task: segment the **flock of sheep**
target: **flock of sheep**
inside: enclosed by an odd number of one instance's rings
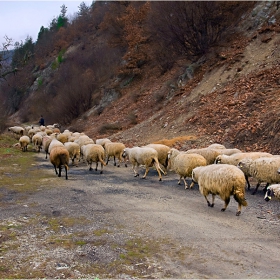
[[[247,202],[245,198],[245,192],[246,184],[249,191],[251,187],[249,181],[250,176],[258,182],[252,194],[256,193],[261,183],[266,183],[264,200],[269,201],[273,195],[280,200],[280,155],[273,155],[269,153],[259,152],[243,152],[237,148],[229,149],[220,144],[212,144],[205,148],[192,149],[185,151],[180,151],[162,144],[149,144],[145,146],[127,148],[123,143],[113,142],[108,139],[96,139],[95,141],[83,133],[69,131],[65,130],[61,133],[56,124],[43,127],[24,127],[15,126],[7,129],[19,137],[19,141],[16,145],[20,146],[23,152],[27,151],[28,145],[32,143],[33,147],[37,152],[44,151],[47,159],[48,155],[50,162],[54,167],[56,173],[60,178],[63,166],[65,170],[65,178],[68,179],[69,162],[71,159],[73,165],[80,160],[84,160],[92,171],[92,163],[96,164],[95,170],[98,171],[98,164],[101,163],[100,173],[103,173],[103,167],[107,165],[112,156],[114,160],[114,165],[119,167],[123,163],[127,168],[127,161],[131,163],[135,178],[139,176],[138,167],[145,166],[145,172],[142,178],[146,178],[150,168],[153,167],[157,170],[160,182],[162,179],[162,174],[172,171],[179,175],[178,185],[183,180],[186,189],[191,188],[196,182],[199,186],[199,191],[204,196],[209,207],[214,207],[215,195],[219,195],[224,202],[224,206],[220,211],[225,211],[230,201],[232,195],[238,204],[236,215],[241,215],[241,206],[247,206]],[[189,187],[185,178],[191,178],[192,182]],[[212,201],[207,200],[210,193],[212,196]]]

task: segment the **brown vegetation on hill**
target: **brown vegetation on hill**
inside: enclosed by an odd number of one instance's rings
[[[29,80],[20,76],[9,79],[9,86],[3,83],[1,99],[8,91],[16,97],[10,106],[12,114],[10,120],[14,122],[35,122],[42,113],[49,123],[60,122],[63,127],[85,132],[92,138],[108,137],[133,145],[159,141],[163,139],[172,146],[188,148],[207,145],[212,142],[218,142],[230,147],[237,147],[243,150],[262,150],[274,153],[280,153],[277,144],[280,126],[278,115],[279,99],[279,10],[276,2],[134,2],[123,1],[119,2],[97,2],[89,9],[80,7],[79,16],[56,31],[52,25],[47,31],[42,29],[41,38],[36,42],[34,58],[29,61]],[[26,94],[18,98],[19,89]]]

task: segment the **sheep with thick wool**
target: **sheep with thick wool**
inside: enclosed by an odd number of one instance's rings
[[[81,147],[81,151],[86,161],[89,166],[89,170],[92,170],[92,163],[95,162],[96,162],[96,166],[95,170],[97,171],[98,166],[98,162],[102,163],[101,164],[101,169],[100,174],[104,173],[103,172],[103,166],[106,166],[105,157],[105,151],[103,147],[101,145],[97,144],[86,144]]]
[[[183,179],[185,185],[185,189],[187,189],[188,185],[185,179],[192,176],[192,170],[197,167],[200,166],[206,166],[207,164],[206,159],[202,156],[198,154],[187,154],[178,150],[174,148],[171,148],[168,154],[168,159],[170,168],[177,174],[180,176],[178,183],[179,186],[181,183],[181,179]]]
[[[276,157],[272,156],[273,157],[262,157],[255,159],[249,158],[245,158],[240,161],[237,166],[246,174],[248,174],[256,180],[257,180],[257,184],[254,191],[253,190],[252,195],[256,193],[259,187],[262,182],[266,182],[266,186],[264,190],[265,191],[270,184],[273,184],[280,183],[280,174],[277,172],[280,166],[280,157]]]
[[[41,132],[40,128],[38,127],[34,127],[32,128],[28,131],[28,135],[30,138],[31,140],[32,138],[36,133]]]
[[[50,154],[52,149],[55,147],[60,146],[60,147],[64,147],[63,143],[58,140],[53,136],[51,137],[52,139],[48,147],[48,154]]]
[[[78,143],[80,147],[81,151],[80,149],[80,158],[84,159],[83,149],[82,151],[81,147],[88,144],[95,144],[93,139],[92,139],[88,136],[83,134],[78,137],[78,138],[74,140],[74,143]]]
[[[263,152],[241,152],[243,153],[238,153],[230,155],[224,155],[226,154],[218,155],[214,162],[217,164],[228,164],[236,166],[241,160],[245,158],[249,158],[256,159],[262,157],[272,157],[273,155],[269,153]],[[244,170],[244,173],[248,188],[248,190],[251,188],[249,180],[250,174]]]
[[[225,202],[224,206],[220,211],[225,211],[230,201],[230,197],[233,195],[238,204],[238,210],[235,215],[239,216],[241,213],[241,206],[247,206],[247,203],[245,199],[245,190],[246,182],[244,174],[238,167],[231,165],[225,164],[221,165],[211,164],[213,165],[202,166],[194,168],[192,172],[192,183],[190,187],[193,187],[194,183],[198,183],[200,192],[205,198],[209,207],[213,207],[214,205],[215,196],[219,195],[221,199]],[[212,194],[212,203],[210,203],[207,197],[210,194]]]
[[[79,144],[80,146],[80,147],[87,144],[94,144],[94,140],[89,137],[90,136],[85,135],[81,135],[75,140],[74,141],[74,142]]]
[[[55,136],[51,136],[47,135],[48,136],[43,136],[42,141],[42,146],[44,153],[45,151],[46,157],[45,157],[47,160],[47,156],[49,152],[48,151],[49,146],[51,142],[54,137]]]
[[[122,155],[125,159],[126,158],[131,162],[135,177],[139,176],[138,169],[139,165],[144,165],[145,167],[145,173],[142,178],[146,178],[147,175],[151,166],[155,166],[159,176],[159,181],[162,181],[162,178],[161,171],[164,175],[164,171],[161,168],[159,164],[158,158],[158,154],[156,150],[150,147],[133,147],[131,148],[125,148]]]
[[[70,142],[65,142],[64,145],[68,151],[69,152],[69,156],[72,161],[72,164],[73,166],[76,158],[78,162],[79,160],[80,162],[80,147],[78,143]]]
[[[12,132],[15,137],[19,137],[16,139],[19,139],[22,135],[23,137],[24,132],[24,128],[20,126],[11,126],[13,127],[9,127],[8,130],[8,131]]]
[[[59,176],[57,177],[61,177],[62,166],[63,167],[64,165],[66,176],[65,174],[66,181],[68,178],[68,172],[69,166],[68,168],[69,158],[69,153],[67,149],[63,146],[56,146],[51,149],[50,156],[50,161],[53,165],[55,170],[55,173]],[[57,173],[57,167],[59,171]]]
[[[122,157],[123,150],[125,149],[125,145],[123,143],[119,142],[108,142],[104,145],[106,162],[107,166],[110,158],[111,157],[115,158],[114,159],[114,166],[116,166],[120,167],[120,163],[125,160]],[[118,159],[118,164],[117,166],[116,159]],[[125,162],[125,166],[127,167],[127,165]]]
[[[214,149],[225,149],[227,148],[223,145],[218,143],[212,143],[214,144],[210,144],[207,148]]]
[[[29,144],[31,143],[29,142],[31,142],[29,137],[26,135],[22,135],[24,136],[21,136],[19,140],[20,146],[23,152],[26,152]]]
[[[57,140],[64,144],[64,143],[68,142],[68,134],[64,133],[60,133],[56,135]]]
[[[206,160],[207,164],[207,165],[212,164],[213,164],[216,158],[220,153],[220,149],[204,148],[198,148],[196,149],[190,149],[185,152],[185,153],[190,154],[194,154],[194,153],[202,155]]]
[[[269,186],[268,187],[264,196],[264,198],[266,201],[270,201],[272,198],[272,196],[275,196],[279,201],[280,199],[280,184],[273,184]]]
[[[101,139],[97,139],[96,138],[95,143],[100,145],[104,147],[102,148],[105,148],[105,144],[108,143],[112,142],[110,139],[106,138],[99,138]]]
[[[32,139],[32,143],[35,149],[35,151],[40,152],[40,151],[42,147],[42,143],[43,137],[40,133],[37,133],[33,135]]]
[[[165,173],[164,171],[165,176],[167,174],[168,162],[168,154],[171,148],[168,146],[163,144],[159,144],[151,143],[153,144],[149,144],[145,146],[153,148],[158,152],[158,159],[159,163],[163,166]]]

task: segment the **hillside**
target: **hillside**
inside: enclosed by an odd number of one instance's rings
[[[177,80],[190,67],[182,61],[175,69],[161,77],[146,68],[146,78],[123,91],[122,97],[114,102],[104,110],[100,116],[91,116],[89,111],[72,126],[75,127],[82,126],[85,132],[94,137],[109,137],[114,140],[124,141],[129,144],[144,144],[165,139],[172,139],[178,137],[177,146],[187,148],[207,145],[213,142],[218,142],[224,144],[228,147],[236,147],[246,150],[261,150],[279,153],[277,142],[279,138],[280,120],[279,101],[280,86],[279,53],[280,32],[279,25],[267,25],[255,17],[247,17],[240,24],[240,29],[244,32],[236,38],[233,34],[231,41],[227,45],[215,49],[205,60],[197,73],[189,80],[184,80],[180,86]],[[106,124],[115,124],[122,123],[126,116],[132,113],[137,115],[137,124],[116,133],[100,133],[100,128]],[[256,10],[262,11],[267,3],[260,3]],[[140,91],[141,94],[135,103],[135,97]],[[185,141],[183,136],[189,136],[190,141]],[[157,101],[158,96],[163,96],[161,101]],[[262,22],[256,27],[256,20]],[[275,12],[275,7],[271,6],[271,11]],[[279,18],[279,10],[274,16]]]
[[[128,145],[140,145],[165,139],[174,139],[168,143],[180,148],[202,147],[213,142],[218,142],[230,147],[235,147],[245,150],[261,150],[279,154],[278,142],[280,125],[279,116],[279,98],[280,88],[279,71],[280,13],[276,2],[257,2],[255,8],[242,16],[234,33],[228,35],[222,43],[211,48],[209,52],[193,63],[181,57],[170,70],[162,74],[159,69],[148,64],[143,66],[141,79],[118,81],[115,76],[100,85],[101,101],[90,109],[81,114],[68,125],[62,127],[74,130],[83,131],[94,139],[104,137],[124,142]],[[65,53],[74,57],[80,46],[73,45]],[[20,111],[12,116],[11,122],[19,122]]]

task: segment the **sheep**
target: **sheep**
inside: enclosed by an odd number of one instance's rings
[[[76,139],[75,138],[74,143],[78,143],[80,147],[80,148],[84,145],[91,144],[95,144],[93,138],[92,140],[89,136],[85,135],[81,135]],[[84,159],[82,158],[84,158],[83,151],[81,148],[80,154],[80,158]]]
[[[13,127],[10,127],[9,126],[8,131],[12,132],[15,137],[18,137],[18,140],[22,135],[23,137],[24,132],[24,128],[20,126],[11,126]]]
[[[85,135],[82,135],[78,137],[79,138],[74,141],[74,142],[79,144],[80,146],[80,147],[87,144],[94,144],[93,138],[92,140],[89,136]]]
[[[27,151],[27,148],[30,143],[30,138],[28,136],[24,135],[25,136],[21,136],[19,140],[20,146],[23,152]]]
[[[207,165],[212,164],[213,164],[216,158],[220,153],[220,149],[205,148],[202,148],[198,149],[191,149],[186,151],[185,153],[190,154],[190,153],[192,154],[194,153],[202,155],[206,160],[207,161]]]
[[[168,154],[168,160],[170,164],[171,169],[177,174],[180,176],[178,183],[179,186],[181,182],[181,179],[183,179],[185,185],[185,189],[187,189],[188,185],[185,179],[187,177],[191,177],[192,173],[192,171],[195,167],[202,166],[206,166],[206,159],[202,156],[198,154],[188,154],[181,152],[174,148],[171,148]]]
[[[98,162],[101,162],[101,169],[100,174],[104,173],[103,172],[103,166],[106,166],[106,162],[104,161],[105,157],[105,153],[104,149],[101,145],[97,144],[86,144],[81,147],[81,151],[83,154],[88,165],[89,165],[89,169],[91,172],[92,168],[92,163],[95,162],[96,162],[96,166],[95,170],[97,171],[98,166]]]
[[[42,140],[42,144],[43,150],[45,151],[46,157],[45,157],[47,160],[48,150],[49,146],[53,138],[51,137],[53,136],[43,136]]]
[[[70,142],[65,142],[64,145],[68,151],[69,152],[69,156],[72,161],[72,165],[74,165],[74,161],[76,157],[79,162],[80,158],[80,147],[78,143]]]
[[[150,168],[153,164],[154,165],[158,173],[159,177],[159,181],[162,181],[161,171],[164,175],[164,172],[160,167],[158,159],[158,154],[156,150],[152,148],[148,147],[135,147],[131,148],[125,148],[122,155],[124,158],[128,158],[128,160],[132,163],[133,167],[134,175],[135,177],[139,176],[138,170],[137,169],[139,165],[145,165],[145,173],[142,178],[145,179],[149,171],[149,166]]]
[[[158,152],[158,159],[159,163],[165,168],[162,170],[166,171],[164,172],[165,176],[167,174],[168,160],[168,154],[171,148],[169,146],[162,144],[156,144],[152,143],[154,144],[149,144],[145,146],[153,148]]]
[[[271,184],[280,183],[280,175],[277,171],[280,165],[280,157],[276,157],[272,156],[273,157],[263,157],[255,159],[249,158],[245,158],[240,161],[237,166],[246,174],[247,174],[257,180],[257,184],[254,191],[252,192],[253,196],[257,191],[259,187],[262,182],[266,182],[267,183],[265,188],[264,191],[266,191],[267,187]]]
[[[242,151],[236,148],[227,148],[223,149],[215,149],[222,155],[231,155],[239,153],[242,153]]]
[[[219,195],[221,199],[225,202],[224,206],[220,211],[225,211],[230,201],[230,196],[233,195],[238,204],[238,209],[236,213],[236,217],[240,215],[242,206],[248,206],[245,197],[245,188],[246,182],[244,174],[238,167],[232,165],[226,164],[221,165],[211,164],[213,165],[202,166],[194,168],[192,172],[192,182],[191,187],[195,184],[193,183],[198,183],[200,192],[205,198],[209,207],[213,207],[214,205],[215,195]],[[210,194],[212,194],[212,203],[210,203],[207,197]]]
[[[267,202],[271,200],[273,194],[279,201],[280,199],[280,184],[273,184],[269,186],[268,187],[264,196],[264,200],[268,201]]]
[[[216,143],[214,143],[210,145],[206,148],[215,149],[226,149],[226,147],[224,145]]]
[[[95,143],[103,146],[103,148],[105,148],[105,144],[108,143],[112,142],[111,141],[110,139],[106,138],[102,138],[100,139],[96,139]]]
[[[64,144],[64,143],[68,142],[68,135],[63,133],[59,133],[61,134],[57,134],[56,139],[57,137],[57,140]]]
[[[50,143],[48,149],[48,153],[49,155],[51,151],[54,147],[58,146],[60,146],[64,147],[63,143],[62,143],[55,138],[53,138]]]
[[[256,159],[262,157],[272,157],[273,155],[269,153],[263,152],[246,152],[242,153],[238,153],[230,155],[218,155],[214,162],[217,164],[230,164],[236,166],[240,161],[241,160],[245,158],[249,158]],[[249,191],[251,187],[249,180],[250,175],[249,174],[245,172],[245,178],[247,183],[248,189]]]
[[[117,142],[106,142],[104,146],[105,152],[105,156],[107,159],[106,164],[108,165],[109,160],[112,155],[114,158],[114,166],[120,167],[120,162],[122,162],[122,153],[125,148],[125,146],[123,143]],[[118,166],[116,163],[116,157],[118,160]],[[125,162],[125,167],[127,167],[127,165]]]
[[[65,168],[66,175],[65,177],[67,181],[68,177],[68,172],[69,166],[68,168],[69,158],[69,153],[67,149],[63,146],[57,146],[53,148],[50,153],[50,161],[53,165],[55,170],[55,173],[59,176],[57,177],[61,177],[61,171],[63,165]],[[57,173],[57,169],[58,167],[59,171]]]
[[[36,151],[39,152],[40,152],[40,151],[42,147],[42,140],[43,138],[41,134],[37,133],[33,135],[32,139],[32,143],[34,146]]]

